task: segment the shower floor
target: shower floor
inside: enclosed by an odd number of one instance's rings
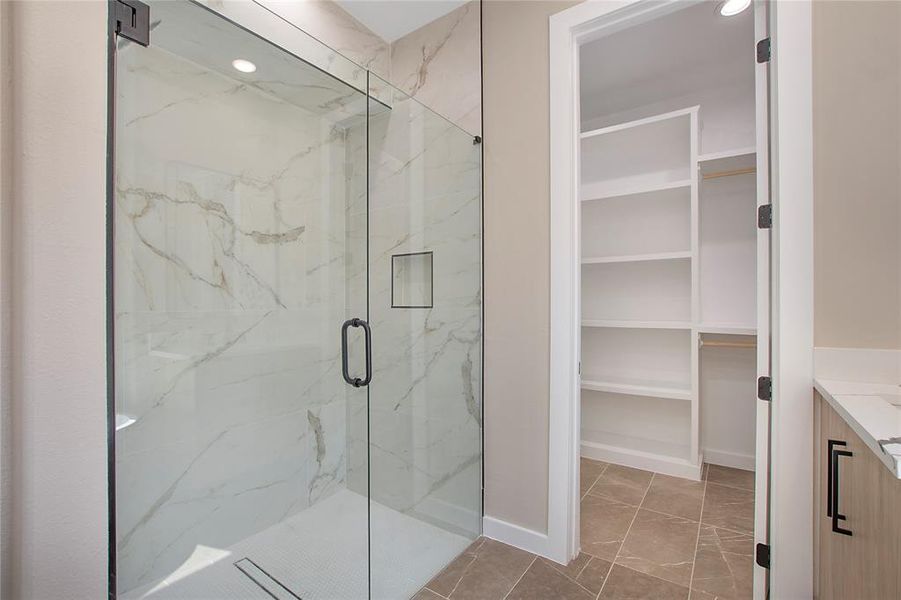
[[[288,519],[226,549],[198,546],[192,556],[178,569],[162,581],[124,593],[120,597],[130,599],[250,599],[359,600],[367,597],[367,508],[369,504],[365,497],[345,489]],[[372,536],[372,597],[386,600],[409,599],[431,578],[470,544],[470,539],[444,530],[373,502],[371,506]],[[266,574],[258,578],[269,593],[234,564],[247,558]]]

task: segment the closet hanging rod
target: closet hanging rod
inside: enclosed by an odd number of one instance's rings
[[[703,174],[702,177],[705,180],[739,175],[756,173],[756,167],[750,167],[746,168],[708,173]]]
[[[756,348],[756,342],[737,342],[715,341],[711,341],[699,340],[699,345],[702,347],[707,346],[712,347],[735,348]]]

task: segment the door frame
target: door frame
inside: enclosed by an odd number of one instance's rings
[[[770,553],[769,585],[772,597],[810,597],[812,593],[812,498],[813,256],[812,93],[812,2],[774,2],[769,3],[769,31],[773,46],[770,67],[770,191],[774,214],[771,232],[770,344],[773,385],[771,408],[769,533]],[[686,0],[590,0],[549,17],[550,185],[550,359],[549,388],[548,557],[565,564],[577,555],[579,548],[579,511],[580,399],[579,380],[580,331],[578,182],[579,178],[579,112],[578,47],[613,29],[634,25],[639,19],[684,7]],[[755,598],[765,597],[766,570],[755,565]]]

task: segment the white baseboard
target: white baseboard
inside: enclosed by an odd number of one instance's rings
[[[592,441],[582,440],[581,445],[581,456],[591,459],[602,461],[629,467],[699,481],[701,477],[701,466],[704,458],[699,458],[696,464],[683,459],[675,458],[597,443]]]
[[[754,454],[741,454],[727,451],[723,451],[709,448],[704,448],[704,454],[705,462],[716,465],[735,468],[750,471],[754,471],[756,466]]]
[[[544,557],[549,559],[549,542],[547,534],[541,533],[490,517],[486,516],[482,518],[483,528],[483,535],[489,538]]]

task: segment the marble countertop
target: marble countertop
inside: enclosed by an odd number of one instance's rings
[[[901,478],[901,386],[891,383],[865,383],[844,381],[817,377],[814,381],[815,387],[819,392],[896,477]]]

